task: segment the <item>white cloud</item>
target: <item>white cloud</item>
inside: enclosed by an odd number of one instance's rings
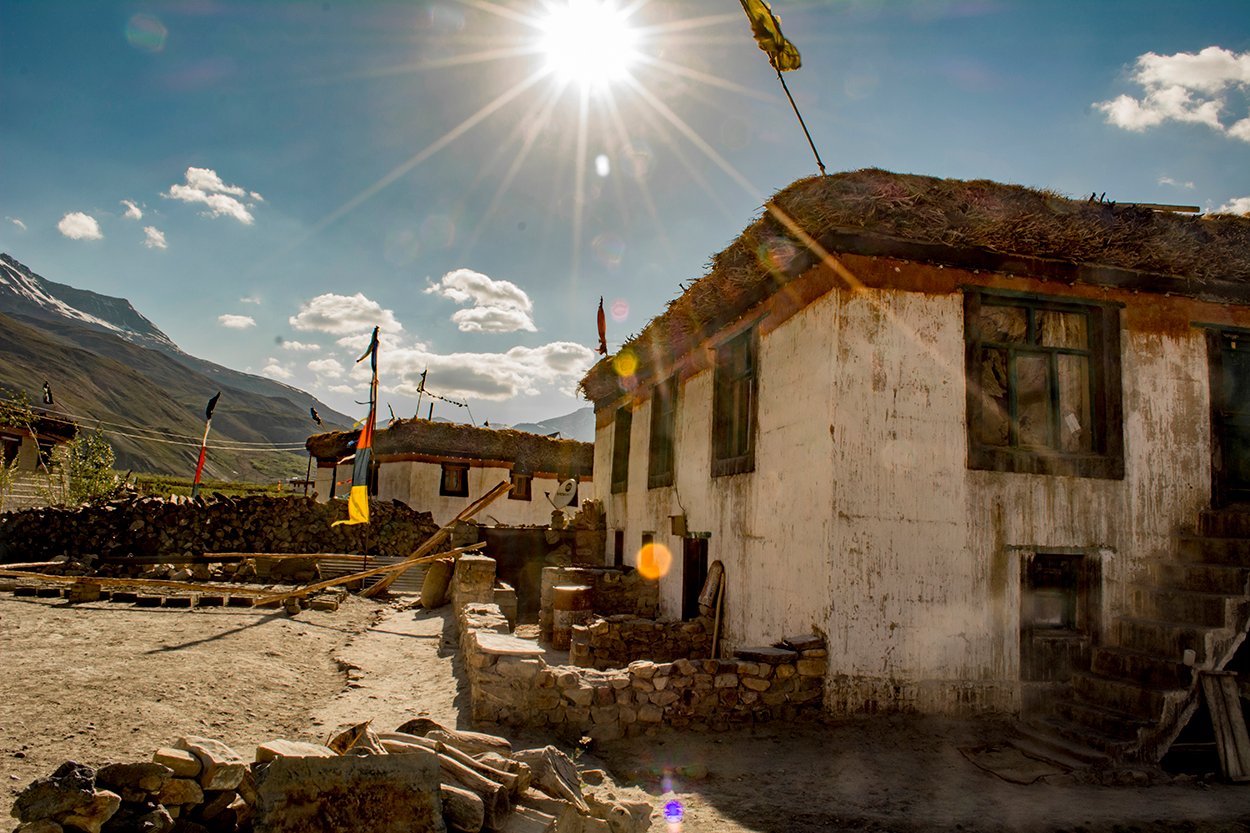
[[[533,348],[517,346],[503,353],[465,353],[437,354],[422,344],[387,351],[379,357],[384,371],[382,381],[387,392],[415,397],[422,372],[429,368],[427,385],[431,391],[452,398],[505,400],[521,395],[537,395],[550,388],[571,389],[595,360],[595,353],[583,345],[566,342],[555,342]],[[369,368],[363,363],[352,370],[354,375],[367,376]]]
[[[239,301],[240,303],[260,305],[262,302],[261,298],[258,296],[246,296],[240,298]]]
[[[1250,215],[1250,196],[1246,196],[1233,199],[1216,209],[1216,213],[1224,213]]]
[[[308,362],[307,367],[319,377],[326,378],[338,378],[344,375],[344,369],[342,364],[337,360],[333,358],[326,358]]]
[[[27,226],[20,218],[6,216],[5,219],[12,223],[14,225],[21,231],[27,231]]]
[[[1110,124],[1132,131],[1142,131],[1169,121],[1204,124],[1231,137],[1250,142],[1250,116],[1244,117],[1226,127],[1220,117],[1227,104],[1225,94],[1232,90],[1250,91],[1250,52],[1237,53],[1215,46],[1210,46],[1197,53],[1180,53],[1164,55],[1148,52],[1138,57],[1131,79],[1145,90],[1140,98],[1122,94],[1112,100],[1094,103],[1094,107],[1103,112]]]
[[[459,303],[473,303],[472,308],[457,311],[451,318],[462,332],[495,332],[536,331],[532,316],[533,306],[527,294],[519,287],[507,280],[496,280],[475,271],[463,268],[447,272],[439,282],[425,289],[426,294],[435,294]]]
[[[335,385],[327,388],[328,391],[347,395],[355,393],[356,389],[349,385]]]
[[[1157,181],[1159,185],[1164,185],[1178,187],[1192,190],[1196,187],[1194,182],[1190,181],[1186,181],[1182,182],[1174,179],[1168,176],[1161,176]]]
[[[298,341],[287,340],[283,339],[280,344],[283,349],[295,352],[301,352],[316,351],[321,349],[320,345],[316,344],[303,343]]]
[[[119,202],[127,208],[123,215],[123,219],[141,220],[143,216],[143,212],[133,200],[124,199]]]
[[[267,363],[260,371],[261,374],[270,378],[283,381],[291,379],[293,374],[290,369],[283,365],[274,356],[267,359]]]
[[[233,314],[223,314],[218,316],[218,323],[223,327],[231,329],[247,329],[256,325],[255,320],[249,316]]]
[[[57,227],[61,234],[68,238],[78,240],[96,240],[104,238],[98,223],[93,217],[81,212],[71,212],[64,215],[58,223]]]
[[[148,226],[143,228],[145,235],[144,246],[148,248],[166,249],[167,245],[165,236],[163,232],[152,226]]]
[[[255,202],[263,201],[259,194],[247,191],[240,186],[226,184],[214,170],[203,168],[189,167],[185,174],[186,184],[174,184],[163,196],[189,203],[199,203],[207,206],[206,214],[213,217],[229,216],[246,225],[251,225],[254,221],[250,206],[240,199],[246,197]]]
[[[359,292],[353,296],[347,296],[327,293],[315,297],[301,305],[299,312],[289,318],[290,325],[299,331],[320,331],[338,335],[362,332],[366,334],[363,348],[367,346],[368,336],[374,326],[380,326],[383,331],[393,332],[403,329],[390,310],[385,309]]]

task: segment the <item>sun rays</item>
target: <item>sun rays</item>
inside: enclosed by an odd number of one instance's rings
[[[607,0],[546,0],[536,9],[487,0],[456,0],[460,6],[497,20],[489,41],[476,34],[453,34],[439,46],[450,52],[400,67],[380,68],[369,75],[446,73],[449,90],[460,81],[452,76],[465,68],[501,66],[501,75],[525,68],[522,75],[475,110],[310,227],[309,237],[341,219],[470,132],[495,128],[508,113],[515,119],[495,151],[484,158],[471,187],[497,182],[489,204],[464,242],[470,246],[486,232],[521,172],[533,164],[557,165],[545,179],[553,190],[547,210],[569,199],[573,211],[566,219],[570,245],[570,282],[578,282],[586,249],[589,179],[596,177],[594,159],[602,154],[637,187],[637,200],[656,225],[658,238],[667,243],[647,180],[645,159],[655,151],[640,135],[644,132],[680,164],[685,175],[716,204],[727,209],[687,151],[692,148],[761,204],[764,196],[715,147],[663,100],[659,88],[679,78],[683,90],[717,91],[773,100],[739,84],[672,56],[698,49],[699,41],[730,41],[750,47],[741,15],[725,13],[648,23],[649,0],[623,5]],[[575,118],[573,129],[552,140],[553,124]],[[623,195],[622,175],[611,182],[623,209],[632,201]],[[478,88],[466,86],[463,96],[472,101]],[[556,191],[571,185],[572,193]]]

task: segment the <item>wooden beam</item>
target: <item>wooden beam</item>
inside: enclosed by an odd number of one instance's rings
[[[99,584],[103,586],[132,586],[140,588],[151,587],[186,590],[197,592],[219,592],[234,595],[254,595],[259,596],[273,592],[273,588],[263,588],[234,585],[220,585],[148,579],[87,576],[63,576],[4,569],[0,569],[0,576],[8,576],[66,583],[75,583],[79,582]]]
[[[456,524],[469,519],[505,493],[510,490],[511,484],[507,481],[501,481],[498,485],[463,510],[448,524],[442,527],[414,552],[411,558],[416,558],[427,555],[449,537]],[[373,597],[385,591],[402,574],[401,570],[376,583],[361,594],[366,597]]]
[[[286,592],[263,597],[256,602],[259,605],[305,595],[319,590],[394,571],[403,571],[413,566],[442,558],[454,557],[467,552],[476,551],[486,546],[485,541],[474,545],[423,557],[414,557],[397,563],[343,576]]]

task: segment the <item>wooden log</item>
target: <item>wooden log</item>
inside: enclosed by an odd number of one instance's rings
[[[1220,764],[1225,777],[1234,782],[1250,781],[1250,734],[1247,730],[1235,676],[1229,673],[1205,672],[1201,674],[1202,687],[1212,720]]]
[[[470,791],[457,786],[440,783],[440,796],[442,801],[444,821],[452,828],[463,833],[479,833],[484,825],[485,815],[485,807],[482,798]]]
[[[465,753],[446,744],[427,738],[401,733],[384,733],[378,736],[381,743],[388,753],[399,754],[417,749],[433,751],[479,773],[489,779],[504,786],[513,795],[523,790],[529,783],[522,784],[522,777],[515,773],[498,769],[475,759]]]
[[[66,566],[73,566],[70,562],[56,561],[43,561],[41,562],[35,562],[13,563],[0,564],[0,568],[11,570],[27,570]]]
[[[231,584],[194,583],[163,580],[131,578],[114,578],[91,576],[65,576],[0,569],[0,576],[9,576],[36,579],[44,581],[71,583],[84,580],[107,586],[131,586],[139,588],[163,588],[187,590],[202,592],[209,591],[217,591],[234,595],[251,595],[262,596],[273,592],[272,588],[247,587]]]
[[[555,747],[548,746],[541,749],[522,750],[514,753],[514,759],[528,765],[533,775],[533,784],[549,795],[568,801],[584,814],[590,815],[590,808],[581,792],[580,780],[575,766],[565,754]]]
[[[508,481],[501,481],[498,485],[463,510],[448,524],[441,528],[434,534],[411,555],[413,559],[427,555],[448,538],[457,523],[467,520],[512,488]],[[385,591],[402,574],[403,569],[376,583],[361,594],[366,597],[373,597]]]
[[[504,738],[488,734],[470,731],[463,731],[449,728],[429,718],[420,717],[409,721],[398,727],[397,732],[429,738],[440,741],[456,748],[470,755],[474,755],[486,752],[495,752],[505,757],[510,757],[512,750],[510,742]]]
[[[439,755],[438,759],[445,783],[449,781],[454,785],[468,790],[481,798],[484,806],[484,826],[490,829],[496,829],[503,824],[511,808],[508,790],[502,785],[444,755]]]
[[[466,552],[476,551],[486,546],[485,541],[468,547],[464,547],[430,556],[410,558],[404,561],[328,580],[280,594],[271,595],[258,600],[257,604],[261,604],[284,601],[289,598],[300,596],[327,588],[398,570],[402,572],[412,566],[441,558],[457,556]]]

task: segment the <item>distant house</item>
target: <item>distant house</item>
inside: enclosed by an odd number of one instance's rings
[[[553,507],[546,495],[554,496],[562,480],[574,479],[580,484],[590,482],[593,462],[593,444],[504,429],[481,428],[464,424],[401,419],[375,434],[370,494],[380,500],[399,500],[418,510],[431,512],[436,522],[445,523],[501,481],[510,481],[513,490],[480,513],[477,520],[512,525],[549,524]],[[357,432],[333,432],[309,437],[306,446],[317,462],[314,489],[320,501],[347,496],[352,475],[352,459]],[[575,509],[580,498],[575,495],[571,506]]]
[[[726,576],[724,636],[729,648],[769,644],[789,634],[818,631],[829,640],[826,708],[834,714],[896,710],[947,713],[985,710],[1050,712],[1117,753],[1154,754],[1168,742],[1198,701],[1184,649],[1197,668],[1223,669],[1246,630],[1246,574],[1216,569],[1228,535],[1250,533],[1249,517],[1227,510],[1250,497],[1250,218],[1189,216],[1132,206],[1068,200],[1051,193],[984,181],[962,182],[868,170],[798,181],[784,190],[694,284],[617,353],[600,361],[581,382],[596,411],[595,494],[605,505],[611,551],[618,563],[636,564],[641,546],[654,541],[672,553],[672,567],[660,580],[663,615],[692,617],[709,561],[723,561]]]
[[[31,425],[8,425],[0,423],[0,463],[16,476],[5,481],[0,497],[0,510],[15,511],[46,505],[52,492],[52,477],[58,472],[59,452],[76,436],[78,428],[73,421],[36,409]]]

